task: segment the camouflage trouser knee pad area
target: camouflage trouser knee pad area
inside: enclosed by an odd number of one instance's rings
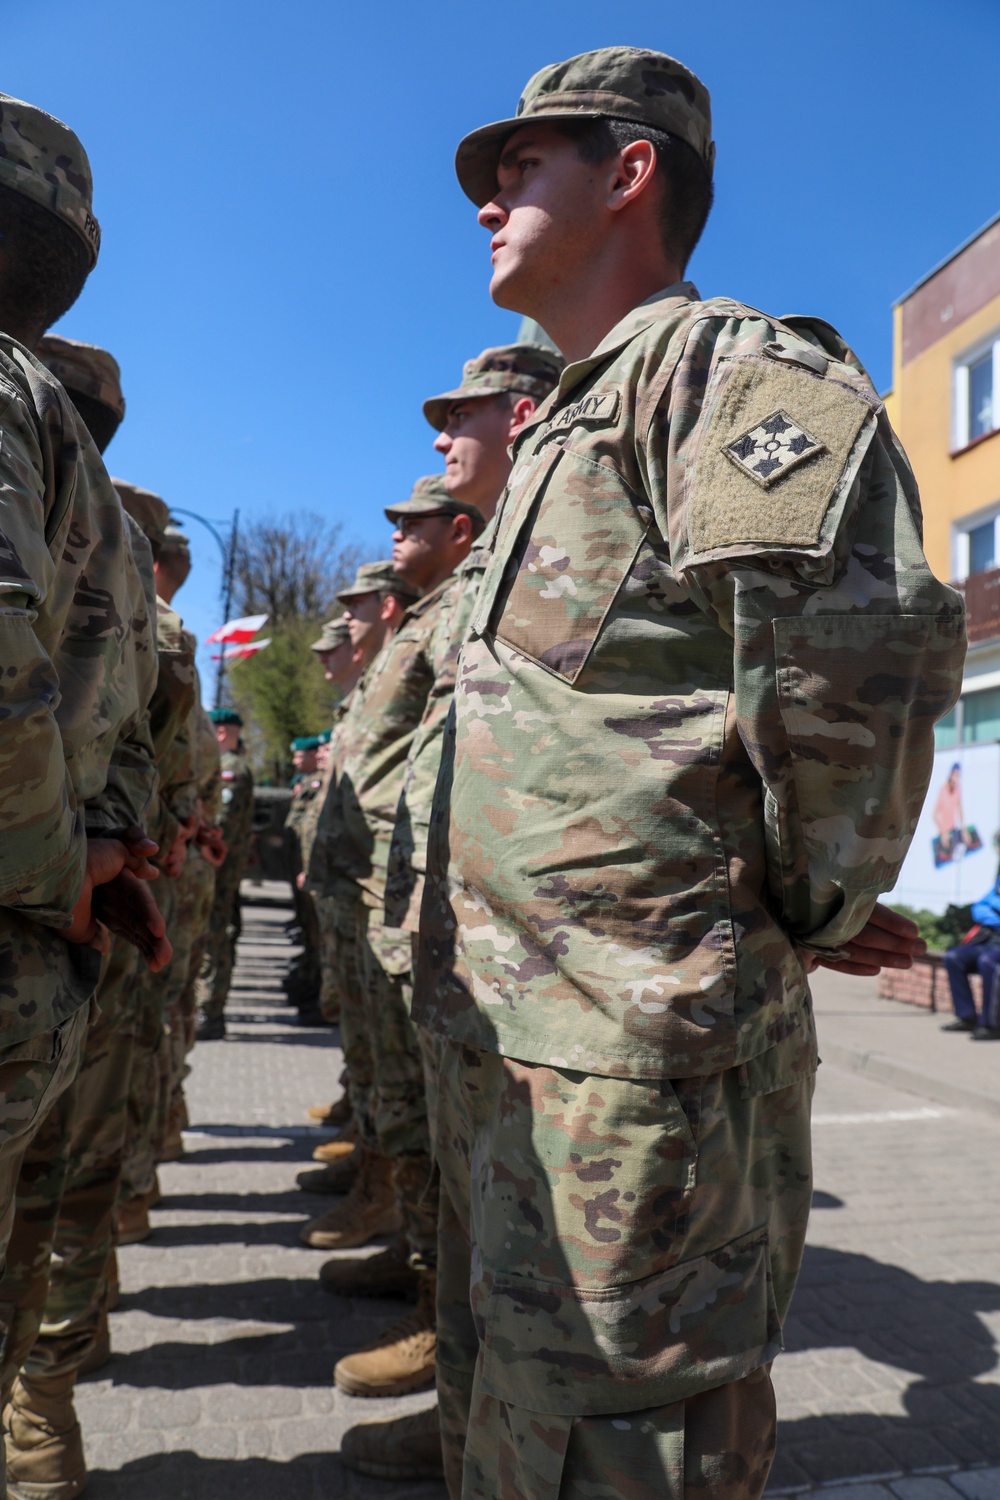
[[[432,1168],[424,1057],[417,1028],[411,1018],[412,984],[411,978],[412,944],[410,934],[368,919],[362,956],[368,1032],[374,1067],[375,1126],[381,1153],[391,1160],[411,1252],[419,1265],[432,1265],[437,1255],[438,1176]]]
[[[222,1019],[231,983],[240,926],[239,899],[239,881],[224,864],[216,874],[215,893],[202,958],[195,989],[197,1008],[207,1019]]]
[[[767,1369],[777,1349],[801,1258],[811,1193],[809,1121],[815,1051],[798,1041],[754,1063],[711,1077],[670,1082],[617,1080],[522,1063],[467,1047],[449,1047],[439,1074],[437,1153],[449,1200],[462,1198],[461,1162],[470,1164],[470,1238],[476,1245],[470,1307],[478,1346],[464,1459],[463,1496],[494,1500],[579,1493],[614,1496],[685,1494],[754,1500],[764,1486],[773,1440],[773,1401]],[[461,1276],[458,1251],[451,1266],[443,1235],[438,1279],[442,1414],[449,1481],[454,1494],[459,1418],[471,1350],[459,1303],[448,1311],[449,1285]]]
[[[368,910],[358,904],[344,900],[337,903],[337,929],[336,952],[337,981],[341,1002],[340,1026],[342,1047],[347,1078],[347,1091],[362,1142],[373,1150],[379,1149],[374,1118],[374,1066],[369,1036],[361,959],[367,925]]]

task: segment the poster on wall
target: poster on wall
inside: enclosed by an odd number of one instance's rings
[[[992,743],[936,751],[930,785],[916,833],[889,901],[942,914],[949,904],[968,905],[984,894],[995,881],[999,857],[995,843],[1000,827],[1000,744]]]

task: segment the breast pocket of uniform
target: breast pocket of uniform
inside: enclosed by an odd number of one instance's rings
[[[528,524],[521,532],[505,574],[506,593],[501,606],[492,608],[495,638],[571,684],[577,680],[634,564],[652,521],[622,476],[609,466],[562,448]]]

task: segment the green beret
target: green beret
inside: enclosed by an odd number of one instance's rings
[[[293,752],[306,752],[316,750],[322,741],[320,735],[315,734],[296,737],[290,742],[290,750]]]
[[[240,714],[232,708],[218,707],[208,710],[209,718],[217,725],[243,727],[244,722]]]

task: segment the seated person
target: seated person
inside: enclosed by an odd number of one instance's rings
[[[974,1040],[1000,1040],[1000,873],[989,892],[972,906],[974,925],[960,944],[944,952],[943,961],[949,976],[955,1019],[941,1028],[946,1031],[969,1031]],[[982,1015],[978,1017],[968,975],[978,971],[982,979]]]

